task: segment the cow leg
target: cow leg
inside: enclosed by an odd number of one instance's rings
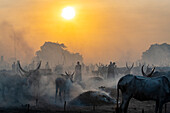
[[[39,98],[39,82],[38,80],[37,86],[36,90],[37,88],[36,93],[36,106],[38,104]]]
[[[55,104],[57,100],[58,88],[56,88],[55,99]]]
[[[122,97],[122,103],[120,107],[121,111],[122,112],[127,113],[128,103],[129,105],[130,96],[124,95],[122,95],[123,99]]]
[[[60,102],[62,102],[62,91],[60,89],[59,92]]]
[[[124,112],[125,113],[127,113],[129,102],[131,98],[129,97],[125,105]]]
[[[159,113],[162,113],[163,103],[164,102],[159,102]]]
[[[2,97],[4,101],[5,99],[5,95],[4,92],[5,94],[4,90],[5,92],[5,87],[2,86]]]
[[[66,93],[67,95],[67,100],[71,99],[70,98],[70,90],[68,89]]]
[[[160,102],[156,101],[155,113],[159,112],[158,111],[159,103]]]
[[[63,93],[64,93],[63,97],[64,95],[64,101],[66,101],[66,92],[65,89]]]
[[[17,104],[18,100],[18,94],[19,88],[18,87],[20,86],[16,86],[14,94],[15,96],[15,101]]]

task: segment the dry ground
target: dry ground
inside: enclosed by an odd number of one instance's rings
[[[63,107],[59,107],[48,105],[49,106],[45,105],[47,106],[35,107],[31,106],[29,112],[27,108],[28,107],[14,108],[0,108],[0,112],[2,113],[115,113],[115,109],[114,111],[115,106],[96,106],[94,111],[94,109],[93,106],[83,107],[74,107],[76,106],[69,107],[68,105],[65,112],[64,111]],[[144,113],[154,113],[154,106],[155,106],[153,102],[140,102],[133,99],[132,99],[129,106],[128,113],[142,113],[142,109],[144,109]],[[167,104],[167,113],[170,113],[170,108],[169,110],[170,104]],[[163,112],[164,113],[164,109]]]
[[[36,106],[30,106],[30,107],[28,111],[28,106],[24,106],[12,108],[0,108],[0,113],[115,113],[115,110],[116,106],[96,106],[95,108],[92,106],[81,107],[73,106],[68,106],[66,107],[66,111],[64,111],[64,105],[59,107],[58,107],[55,105],[51,105],[46,103],[40,102],[39,106],[35,107]],[[141,102],[134,99],[131,99],[129,106],[128,113],[142,113],[142,110],[144,110],[144,113],[154,113],[155,106],[155,102],[151,101]],[[167,111],[166,113],[170,113],[170,103],[167,103]],[[163,108],[163,113],[165,113],[165,110]]]
[[[9,108],[4,108],[0,107],[0,113],[115,113],[115,110],[116,106],[95,106],[95,108],[92,106],[85,106],[81,107],[75,106],[66,106],[66,111],[64,111],[64,105],[59,107],[53,104],[54,105],[47,104],[47,103],[43,101],[42,102],[40,101],[38,107],[32,106],[31,105],[28,111],[28,106],[24,106]],[[147,101],[143,102],[133,99],[132,98],[129,104],[128,113],[142,113],[142,110],[144,110],[144,113],[154,113],[155,106],[155,102],[153,101]],[[112,97],[116,98],[116,89],[112,89],[111,96],[114,96]],[[170,113],[170,103],[167,103],[167,111],[166,113]],[[119,98],[121,102],[121,94]],[[165,108],[164,110],[163,108],[163,113],[165,113]]]

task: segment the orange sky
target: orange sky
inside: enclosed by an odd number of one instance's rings
[[[13,1],[5,0],[0,0],[0,23],[8,23],[8,26],[13,26],[4,30],[4,24],[0,26],[1,31],[0,33],[1,47],[0,51],[2,51],[0,55],[12,55],[12,52],[7,53],[1,49],[11,45],[11,49],[7,48],[8,51],[13,51],[12,46],[12,40],[11,42],[7,39],[10,37],[8,33],[12,29],[18,32],[20,38],[17,39],[23,38],[21,42],[24,42],[18,50],[24,51],[25,49],[29,49],[30,53],[25,53],[25,58],[28,54],[33,55],[34,52],[38,50],[41,45],[46,41],[50,41],[63,43],[67,46],[69,51],[75,52],[79,52],[83,55],[85,63],[90,63],[101,62],[106,63],[111,60],[119,62],[120,64],[124,64],[125,61],[135,61],[140,58],[142,52],[149,48],[150,44],[168,42],[166,43],[170,43],[170,1],[166,0],[124,0],[11,0]],[[62,9],[67,6],[71,6],[75,7],[76,11],[76,16],[72,21],[65,20],[61,17],[61,13]],[[11,44],[6,44],[6,40],[11,43]]]

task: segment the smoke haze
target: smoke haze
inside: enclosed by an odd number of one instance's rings
[[[25,32],[23,31],[16,31],[13,26],[13,25],[9,24],[11,23],[6,22],[2,22],[0,25],[0,35],[1,33],[0,37],[1,41],[0,44],[1,42],[0,46],[1,44],[0,52],[1,52],[0,54],[1,56],[5,56],[6,60],[8,59],[10,60],[14,60],[15,62],[15,57],[19,59],[20,59],[26,63],[31,60],[31,59],[34,54],[33,48],[27,43],[24,36]]]
[[[19,58],[25,60],[30,56],[33,56],[34,54],[45,41],[59,42],[64,44],[68,46],[69,50],[73,52],[78,52],[83,55],[85,63],[93,63],[100,62],[107,63],[111,60],[119,63],[117,64],[124,65],[126,61],[135,61],[141,58],[142,52],[146,50],[151,44],[158,43],[163,43],[165,42],[170,43],[169,32],[170,23],[169,22],[170,17],[169,0],[156,0],[158,1],[150,0],[151,1],[143,0],[134,1],[132,0],[128,1],[124,0],[123,1],[99,0],[94,0],[92,1],[88,0],[84,1],[74,0],[61,0],[63,1],[55,0],[16,0],[10,1],[4,0],[0,0],[0,11],[1,35],[0,33],[1,41],[1,54],[8,56],[14,56],[13,44],[13,40],[12,40],[14,32],[17,36],[18,45],[16,46],[17,50],[17,57],[19,57],[22,52],[23,58]],[[74,6],[76,10],[76,16],[74,20],[68,21],[64,20],[61,16],[61,10],[66,6]],[[4,26],[8,26],[7,27],[4,32]],[[4,25],[4,20],[5,22],[8,25]],[[10,48],[5,47],[9,45]],[[4,47],[6,52],[3,51]],[[24,52],[25,49],[28,52]]]

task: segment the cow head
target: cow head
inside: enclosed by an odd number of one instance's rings
[[[40,62],[36,69],[35,70],[31,70],[27,71],[22,68],[19,61],[17,61],[19,69],[20,72],[24,73],[25,76],[30,77],[32,75],[33,75],[37,74],[38,70],[39,70],[41,65],[41,60]]]
[[[26,77],[27,81],[29,85],[30,86],[34,85],[35,86],[39,86],[39,81],[41,76],[40,75],[38,70],[40,69],[41,63],[41,61],[35,70],[31,70],[27,71],[22,68],[19,61],[17,61],[19,69],[19,71],[22,77]]]
[[[133,67],[134,67],[134,62],[130,68],[127,63],[126,61],[126,67],[127,69],[126,74],[130,74]]]
[[[65,72],[65,74],[60,74],[64,77],[65,77],[66,80],[71,80],[69,81],[73,82],[73,78],[74,72],[72,74]]]
[[[149,74],[147,74],[145,73],[143,69],[144,68],[144,64],[141,69],[143,76],[147,77],[151,77],[154,72],[155,68],[155,66]],[[148,68],[148,67],[147,66],[147,68]]]

